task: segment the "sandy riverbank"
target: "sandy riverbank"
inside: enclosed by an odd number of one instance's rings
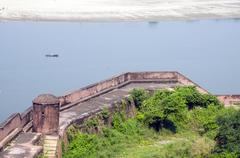
[[[139,21],[146,20],[150,21],[165,20],[187,20],[210,19],[215,19],[240,18],[240,0],[0,0],[0,20],[55,20],[78,21]]]

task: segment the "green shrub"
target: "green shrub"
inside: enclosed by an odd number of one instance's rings
[[[208,105],[212,104],[217,106],[221,106],[220,102],[219,101],[215,96],[208,94],[202,94],[196,89],[197,88],[193,86],[190,86],[186,87],[177,87],[175,90],[175,92],[182,96],[184,98],[185,98],[188,109],[192,109],[196,107],[202,107],[206,108]]]
[[[95,118],[91,118],[86,121],[85,124],[87,127],[97,127],[98,123],[99,125],[98,119],[94,117]]]
[[[78,132],[77,128],[72,125],[68,128],[67,133],[68,141],[70,141],[71,142],[75,137],[78,133]]]
[[[74,139],[71,140],[71,142],[68,147],[67,152],[64,153],[63,157],[68,158],[82,158],[86,157],[93,152],[97,151],[96,150],[96,145],[98,140],[96,139],[97,137],[95,135],[85,134],[79,132],[74,135]]]
[[[118,130],[122,129],[122,125],[123,123],[126,119],[126,117],[124,113],[122,112],[117,112],[119,113],[115,113],[113,116],[112,124],[113,128]]]
[[[197,132],[202,135],[205,134],[209,137],[211,138],[215,138],[219,126],[218,125],[216,121],[217,117],[225,110],[224,108],[220,108],[214,105],[210,105],[206,108],[202,108],[200,107],[196,108],[189,112],[190,115],[189,126],[192,130]]]
[[[121,152],[127,148],[129,144],[137,144],[145,137],[154,137],[154,131],[152,131],[142,125],[135,119],[124,119],[124,115],[117,113],[114,115],[114,120],[115,124],[112,128],[108,127],[104,127],[102,134],[97,135],[91,134],[84,134],[77,130],[77,128],[73,127],[70,128],[68,133],[71,137],[70,143],[65,152],[64,150],[63,157],[66,158],[82,158],[89,157],[87,158],[113,157]]]
[[[221,152],[226,153],[233,153],[239,157],[240,157],[240,111],[231,111],[229,110],[228,112],[221,116],[217,119],[217,123],[220,127],[219,126],[219,131],[216,137],[217,146],[215,152],[217,153]]]
[[[105,107],[104,107],[101,113],[101,115],[103,118],[104,119],[108,119],[110,115],[109,109]]]
[[[181,96],[174,92],[164,90],[160,90],[156,92],[151,97],[144,101],[141,110],[144,116],[144,122],[149,125],[149,126],[154,128],[158,131],[162,128],[167,128],[174,132],[176,132],[176,126],[180,127],[185,119],[185,117],[187,110],[186,106],[185,101]]]
[[[130,92],[130,96],[132,97],[136,107],[139,108],[140,108],[140,105],[141,107],[143,101],[147,99],[149,96],[149,94],[146,90],[142,89],[135,89],[135,88]]]

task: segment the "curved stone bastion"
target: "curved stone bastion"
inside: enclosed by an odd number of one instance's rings
[[[119,108],[123,101],[127,102],[129,105],[127,112],[131,115],[135,112],[131,108],[132,103],[128,100],[129,92],[134,88],[143,88],[147,90],[152,91],[159,89],[172,89],[178,86],[195,86],[202,93],[210,93],[178,72],[129,72],[97,83],[72,92],[63,96],[56,97],[50,94],[44,94],[39,96],[33,100],[33,106],[29,108],[22,114],[17,113],[10,116],[7,120],[0,124],[0,158],[12,158],[35,157],[43,152],[48,157],[61,157],[61,142],[66,144],[67,146],[66,131],[70,125],[75,124],[81,125],[86,120],[94,116],[99,113],[105,108],[111,109],[112,112],[117,110]],[[227,106],[234,104],[235,105],[239,105],[240,101],[240,95],[217,95],[218,98]]]

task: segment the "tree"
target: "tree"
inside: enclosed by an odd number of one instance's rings
[[[193,86],[190,86],[186,87],[178,87],[175,89],[176,93],[180,93],[178,94],[185,98],[186,102],[187,105],[190,110],[196,107],[203,107],[205,108],[209,106],[210,104],[218,106],[222,106],[218,99],[214,96],[209,94],[202,94],[196,89],[197,88]]]
[[[144,115],[144,121],[151,127],[152,127],[158,131],[162,128],[166,128],[171,130],[174,132],[176,132],[177,125],[179,125],[182,119],[183,121],[184,117],[185,113],[186,115],[187,108],[185,102],[185,101],[181,96],[174,92],[172,92],[165,90],[160,90],[156,92],[155,92],[153,96],[152,96],[148,99],[144,101],[142,106],[141,111]]]

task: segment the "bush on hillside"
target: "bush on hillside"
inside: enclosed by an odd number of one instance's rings
[[[147,99],[149,96],[149,94],[146,90],[142,89],[133,89],[130,93],[130,94],[134,101],[136,107],[139,108],[140,108],[140,105],[141,107],[143,101]]]
[[[186,106],[185,101],[182,97],[173,92],[168,91],[164,90],[159,90],[154,93],[150,98],[144,101],[141,110],[144,116],[144,122],[158,131],[162,128],[166,128],[172,130],[170,131],[176,132],[177,125],[183,120],[184,120],[184,116],[187,110]]]
[[[218,131],[219,126],[216,121],[220,114],[228,110],[224,108],[219,108],[219,106],[215,106],[214,104],[210,104],[207,108],[204,108],[198,107],[190,111],[189,112],[190,118],[188,123],[191,130],[198,132],[201,135],[206,135],[211,138],[213,139],[215,138]]]
[[[240,157],[240,111],[233,111],[233,110],[226,113],[217,119],[217,123],[220,127],[219,126],[219,131],[216,137],[216,141],[217,145],[215,152],[218,153],[235,153],[233,154],[237,157]]]
[[[220,103],[216,97],[209,94],[203,94],[198,91],[196,87],[190,86],[188,87],[177,87],[174,91],[164,90],[160,90],[156,91],[153,95],[149,96],[147,92],[142,89],[134,89],[131,94],[135,101],[141,104],[137,106],[139,107],[140,113],[138,113],[137,118],[144,121],[144,122],[158,131],[162,128],[167,128],[175,132],[176,132],[177,128],[180,129],[186,126],[187,122],[190,118],[189,114],[186,109],[193,110],[196,108],[198,109],[194,114],[195,119],[202,127],[203,132],[206,133],[209,131],[215,130],[216,132],[217,127],[215,119],[216,115],[211,115],[223,107]],[[211,106],[208,110],[201,110],[197,108],[207,108]],[[213,138],[215,133],[211,133]]]
[[[192,109],[196,107],[201,107],[205,108],[209,105],[211,104],[216,106],[220,106],[221,105],[219,101],[215,96],[208,94],[202,94],[196,89],[197,88],[193,86],[190,86],[186,87],[177,87],[175,90],[175,92],[182,96],[184,98],[185,98],[188,109]]]

